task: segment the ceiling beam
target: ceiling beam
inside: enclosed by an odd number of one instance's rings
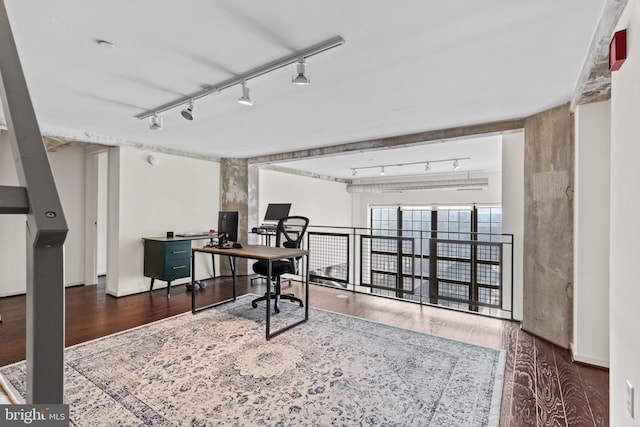
[[[606,100],[610,98],[611,84],[611,78],[608,61],[609,53],[609,44],[618,22],[629,0],[606,0],[601,17],[594,34],[588,54],[578,79],[570,104],[570,111],[574,113],[577,105]]]
[[[312,178],[335,182],[339,182],[348,184],[351,183],[351,180],[344,179],[327,175],[319,174],[312,172],[305,171],[296,169],[273,165],[266,165],[261,167],[262,169],[271,170],[283,173]]]
[[[392,149],[401,148],[428,143],[445,142],[445,141],[497,134],[509,131],[524,129],[525,119],[513,119],[502,121],[422,132],[404,135],[374,139],[319,148],[310,149],[267,155],[248,158],[249,164],[256,164],[275,163],[315,157],[339,155],[385,149]]]

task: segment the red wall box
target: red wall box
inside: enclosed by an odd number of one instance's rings
[[[615,33],[610,43],[609,48],[609,67],[610,71],[617,71],[623,64],[627,57],[627,49],[626,45],[627,33],[626,29]]]

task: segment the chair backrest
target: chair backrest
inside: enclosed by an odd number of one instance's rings
[[[276,233],[276,247],[297,248],[301,248],[305,232],[308,226],[309,220],[308,218],[300,216],[289,216],[279,220]],[[297,275],[298,271],[298,265],[297,261],[302,257],[298,257],[289,259],[291,272]]]
[[[300,248],[302,245],[303,238],[309,223],[309,219],[301,216],[288,216],[290,217],[285,217],[279,220],[276,232],[276,246],[280,247],[295,248]]]

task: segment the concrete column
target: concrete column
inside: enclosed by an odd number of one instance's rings
[[[247,244],[248,240],[249,186],[249,182],[248,163],[246,159],[230,158],[225,158],[220,160],[220,209],[223,211],[239,211],[239,219],[238,238],[241,244]],[[247,264],[246,260],[237,259],[237,275],[247,275]],[[221,275],[231,275],[229,264],[225,258],[221,257],[220,264]]]
[[[525,125],[525,183],[524,254],[523,329],[565,348],[569,346],[572,333],[573,275],[574,165],[574,118],[566,104],[527,118]]]
[[[261,223],[261,219],[259,216],[259,174],[260,168],[256,165],[248,165],[248,185],[249,189],[248,206],[248,231],[257,226]],[[250,233],[248,237],[248,242],[251,244],[260,244],[259,235]]]

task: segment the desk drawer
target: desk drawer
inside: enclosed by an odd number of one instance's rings
[[[165,265],[165,270],[164,274],[165,280],[171,281],[176,279],[190,276],[190,264],[191,260],[190,257],[184,257],[182,258],[177,258],[167,259]]]
[[[177,242],[169,242],[165,244],[165,258],[167,261],[172,259],[190,257],[191,249],[191,243],[188,241],[181,241]]]
[[[191,272],[191,241],[167,241],[145,240],[144,247],[144,276],[165,281],[172,281],[176,279],[190,276]]]

